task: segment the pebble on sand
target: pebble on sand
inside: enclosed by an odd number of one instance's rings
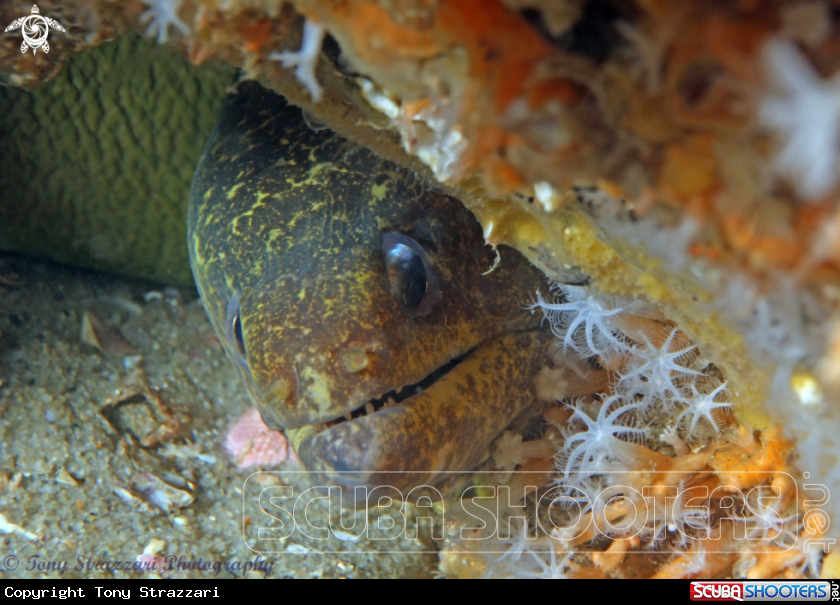
[[[295,453],[281,432],[269,429],[262,420],[257,408],[253,406],[238,419],[228,431],[225,442],[225,447],[239,468],[246,468],[257,466],[264,467],[276,465],[286,460],[297,460]]]

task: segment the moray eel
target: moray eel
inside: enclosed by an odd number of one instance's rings
[[[209,318],[269,427],[285,430],[303,465],[328,480],[348,485],[392,485],[398,488],[445,483],[446,472],[471,469],[488,457],[490,444],[504,429],[539,417],[533,377],[543,364],[550,333],[539,328],[540,320],[521,305],[546,281],[541,272],[511,248],[502,250],[500,264],[491,272],[496,253],[485,245],[479,223],[459,201],[433,190],[422,179],[325,129],[316,131],[278,95],[254,83],[243,83],[228,101],[207,144],[194,177],[188,215],[189,252],[195,279]]]

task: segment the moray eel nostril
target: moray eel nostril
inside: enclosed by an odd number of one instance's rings
[[[243,82],[227,101],[197,169],[191,191],[188,221],[191,265],[208,315],[269,427],[285,430],[304,465],[335,481],[368,483],[390,477],[402,486],[441,481],[446,471],[468,470],[486,459],[491,442],[504,430],[539,416],[540,409],[534,391],[534,376],[542,365],[549,334],[539,329],[540,318],[522,309],[522,304],[546,279],[515,250],[501,249],[501,263],[487,275],[497,256],[484,242],[479,224],[460,202],[437,191],[417,176],[327,130],[311,131],[296,108],[254,82]]]

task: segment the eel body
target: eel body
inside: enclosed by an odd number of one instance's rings
[[[546,279],[518,252],[505,248],[494,271],[495,252],[485,245],[479,223],[459,201],[431,189],[422,179],[327,130],[315,130],[279,96],[253,83],[242,83],[230,97],[207,144],[193,181],[188,218],[189,252],[195,279],[210,319],[269,427],[285,430],[305,467],[341,484],[410,486],[445,483],[446,472],[468,470],[487,458],[490,444],[505,428],[535,419],[538,410],[533,377],[542,365],[550,335],[522,305]]]

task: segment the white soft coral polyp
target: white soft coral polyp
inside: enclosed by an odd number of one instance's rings
[[[621,374],[619,380],[619,390],[627,393],[642,395],[646,398],[653,398],[661,402],[668,402],[672,404],[686,401],[680,382],[681,378],[700,376],[702,374],[682,363],[689,360],[693,352],[697,349],[696,345],[685,346],[683,339],[678,338],[679,330],[674,327],[660,347],[645,335],[639,335],[644,342],[643,346],[632,349],[633,356]]]
[[[582,357],[590,357],[596,355],[604,357],[612,353],[625,350],[627,346],[613,322],[626,309],[611,299],[589,295],[586,287],[560,284],[551,285],[552,292],[560,293],[565,297],[565,302],[549,302],[537,291],[537,301],[526,308],[533,310],[540,308],[549,321],[553,333],[562,341],[565,352],[572,351]]]
[[[572,414],[564,433],[565,443],[558,460],[566,478],[577,472],[585,474],[594,474],[617,468],[613,463],[617,461],[627,468],[641,467],[645,465],[639,458],[637,444],[645,439],[646,430],[635,426],[635,414],[642,405],[638,403],[626,404],[620,396],[612,396],[604,400],[598,408],[597,416],[593,418],[583,409],[581,401],[571,406]]]
[[[711,427],[715,433],[720,432],[719,422],[715,415],[716,410],[726,414],[731,408],[731,403],[720,400],[725,394],[727,384],[725,381],[708,394],[699,393],[692,384],[693,396],[687,400],[688,407],[681,412],[678,418],[678,425],[687,424],[687,435],[692,436],[698,436],[698,425],[702,427],[701,421],[705,421],[706,425]]]
[[[840,73],[824,81],[791,41],[773,39],[764,46],[764,55],[767,69],[776,87],[776,93],[763,100],[759,108],[759,118],[764,125],[775,131],[783,143],[774,163],[779,173],[790,178],[796,186],[797,193],[805,199],[816,199],[830,192],[836,182],[838,171],[838,152],[840,148]]]
[[[149,23],[146,34],[149,36],[156,35],[158,44],[166,43],[168,39],[168,30],[170,25],[174,26],[185,36],[189,35],[190,31],[189,27],[179,18],[177,14],[182,0],[140,0],[149,7],[139,18],[141,23]]]
[[[307,19],[303,28],[303,38],[299,52],[287,52],[273,53],[269,55],[270,59],[280,61],[284,67],[294,67],[297,79],[309,92],[314,102],[318,102],[322,95],[323,90],[317,79],[316,68],[326,31],[323,25]]]

